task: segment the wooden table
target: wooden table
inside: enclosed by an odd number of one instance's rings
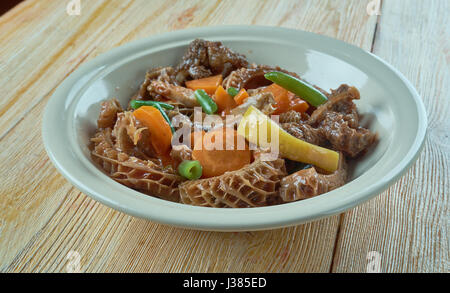
[[[450,26],[448,16],[450,0],[418,1],[382,0],[381,15],[369,15],[366,8],[370,1],[318,1],[258,0],[234,1],[101,0],[81,1],[81,15],[69,16],[66,12],[67,0],[27,0],[0,18],[0,163],[0,272],[57,272],[74,271],[74,261],[80,260],[78,268],[83,272],[365,272],[373,267],[374,261],[381,260],[381,272],[449,272],[449,189],[450,125],[449,74]],[[257,24],[295,28],[335,37],[370,51],[394,65],[416,86],[426,106],[429,122],[428,135],[424,149],[418,161],[394,186],[371,201],[343,214],[307,224],[278,230],[242,233],[224,233],[195,231],[166,226],[135,218],[101,205],[78,191],[57,172],[46,155],[41,138],[41,120],[44,107],[57,86],[81,64],[114,47],[156,34],[185,28],[219,24]]]

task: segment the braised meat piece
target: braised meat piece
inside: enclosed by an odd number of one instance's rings
[[[141,85],[139,90],[134,99],[139,100],[147,100],[151,99],[156,100],[160,100],[161,96],[157,93],[151,93],[148,91],[148,87],[151,81],[155,80],[166,83],[176,84],[175,78],[173,80],[174,69],[171,67],[159,67],[151,69],[147,72],[144,81]]]
[[[340,113],[344,115],[344,120],[348,122],[350,127],[355,128],[359,126],[359,117],[356,106],[352,100],[360,99],[360,95],[358,90],[354,87],[349,86],[344,84],[340,86],[337,90],[333,90],[331,94],[328,97],[328,102],[318,107],[312,114],[309,120],[309,124],[315,126],[324,120],[326,114],[330,112],[335,112]]]
[[[265,86],[270,85],[272,82],[266,79],[264,76],[266,73],[274,71],[279,71],[287,73],[297,77],[299,77],[294,73],[289,72],[277,66],[275,67],[264,65],[259,65],[253,64],[247,68],[241,68],[236,70],[232,72],[225,79],[222,84],[225,89],[232,87],[239,89],[243,88],[248,89],[254,89]]]
[[[308,121],[310,117],[309,116],[308,114],[303,112],[301,113],[291,110],[290,111],[280,114],[279,121],[279,123],[283,124],[284,123],[300,123]]]
[[[121,151],[142,159],[147,159],[155,156],[155,153],[150,142],[150,134],[147,128],[140,125],[131,112],[127,111],[118,114],[116,122],[112,131],[112,135],[114,139],[114,148]]]
[[[367,129],[360,127],[354,128],[350,127],[350,122],[345,119],[347,117],[343,114],[334,112],[330,112],[325,114],[324,120],[320,124],[320,131],[325,138],[330,142],[333,149],[342,151],[348,156],[353,158],[357,156],[375,142],[377,136]]]
[[[180,86],[175,85],[165,81],[157,80],[151,80],[147,88],[148,92],[152,95],[160,95],[164,97],[178,102],[188,107],[195,107],[199,105],[194,95],[194,91],[190,89]]]
[[[318,128],[320,132],[330,143],[333,149],[340,151],[353,158],[360,154],[375,142],[377,136],[368,130],[359,126],[359,117],[356,106],[353,101],[360,98],[359,92],[356,88],[345,85],[341,85],[337,90],[333,91],[329,97],[329,101],[318,107],[312,114],[307,123]]]
[[[314,128],[310,125],[303,122],[296,123],[295,121],[290,123],[282,123],[281,125],[283,129],[293,136],[297,138],[305,141],[309,143],[321,146],[327,145],[327,140],[323,135],[320,129]]]
[[[328,175],[319,173],[314,167],[302,170],[285,177],[281,180],[280,187],[280,196],[285,202],[289,202],[301,200],[309,198],[328,192],[345,184],[347,179],[347,168],[344,155],[340,153],[339,168],[333,173]]]
[[[182,57],[182,62],[176,67],[175,78],[179,84],[183,84],[187,80],[204,78],[213,75],[221,74],[225,77],[232,71],[242,67],[247,67],[248,63],[243,55],[234,52],[230,49],[226,47],[220,42],[214,42],[197,39],[190,44],[186,54]]]
[[[185,160],[192,160],[192,151],[188,146],[181,144],[179,145],[173,146],[171,152],[170,151],[170,156],[172,159],[172,164],[175,169]]]
[[[112,128],[114,125],[117,118],[117,114],[123,111],[123,110],[119,102],[115,99],[110,99],[112,100],[108,100],[101,103],[101,108],[99,117],[97,121],[97,124],[99,128]]]

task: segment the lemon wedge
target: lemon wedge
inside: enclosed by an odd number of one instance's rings
[[[256,108],[251,105],[244,115],[238,127],[238,134],[245,137],[248,141],[260,147],[274,149],[278,150],[281,157],[300,162],[314,165],[331,173],[337,170],[339,159],[339,153],[304,141],[296,138],[285,131],[274,121]]]

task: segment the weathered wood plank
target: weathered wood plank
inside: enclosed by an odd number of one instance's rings
[[[381,271],[386,272],[448,272],[449,254],[449,221],[448,214],[450,186],[449,179],[450,140],[448,131],[450,127],[450,104],[449,93],[450,89],[449,70],[450,28],[448,24],[448,15],[443,11],[450,11],[450,1],[404,1],[384,0],[383,7],[373,52],[383,58],[399,69],[417,88],[426,106],[429,122],[428,134],[423,152],[418,161],[401,180],[386,192],[368,203],[358,207],[345,214],[333,268],[333,272],[362,272],[366,270],[368,252],[373,251],[380,253],[381,259]]]

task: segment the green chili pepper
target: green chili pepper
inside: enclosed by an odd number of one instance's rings
[[[204,111],[204,112],[208,114],[212,114],[216,113],[218,109],[217,105],[213,100],[204,90],[200,89],[201,90],[196,90],[194,93],[196,99]]]
[[[185,178],[190,180],[194,180],[199,179],[202,175],[202,167],[199,161],[195,161],[185,160],[178,167],[178,171],[181,176]]]
[[[271,72],[264,74],[265,78],[277,84],[287,90],[295,94],[303,99],[313,106],[317,107],[322,104],[328,101],[327,97],[321,92],[309,84],[302,81],[294,77],[282,72]]]
[[[229,87],[227,90],[227,92],[230,96],[235,97],[239,92],[239,90],[233,87]]]
[[[154,101],[147,101],[137,100],[133,100],[130,102],[130,106],[134,109],[137,109],[142,106],[153,106],[158,105],[162,108],[170,110],[173,110],[175,107],[172,105],[166,103]]]
[[[169,118],[160,104],[156,103],[158,104],[151,105],[154,107],[159,110],[164,118],[168,123],[171,129],[172,133],[175,133],[175,129],[173,127]]]

